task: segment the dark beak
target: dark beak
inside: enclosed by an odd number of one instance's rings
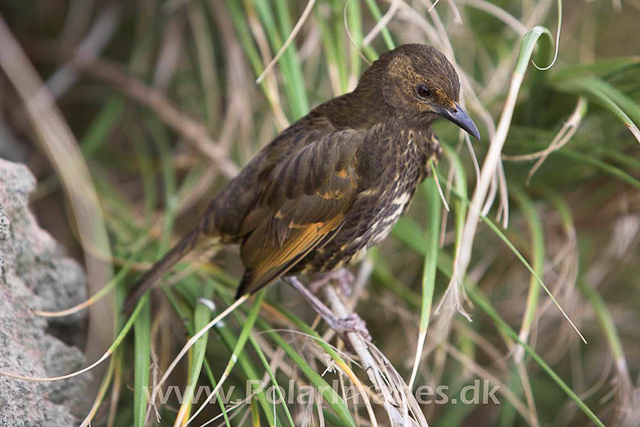
[[[480,135],[478,129],[475,124],[467,113],[462,109],[458,103],[455,103],[455,109],[451,110],[444,108],[440,111],[440,115],[444,118],[452,122],[464,130],[478,140],[480,140]]]

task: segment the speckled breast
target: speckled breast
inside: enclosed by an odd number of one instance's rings
[[[358,260],[364,256],[367,248],[381,242],[387,237],[402,214],[409,206],[414,196],[417,185],[430,174],[430,159],[438,159],[441,149],[439,143],[432,132],[422,134],[410,131],[402,135],[406,142],[397,146],[398,150],[392,157],[385,170],[380,172],[380,182],[369,190],[363,192],[349,210],[344,225],[334,238],[323,247],[310,254],[304,262],[304,272],[309,273],[331,271]]]

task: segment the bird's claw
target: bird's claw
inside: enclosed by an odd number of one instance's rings
[[[345,334],[351,332],[355,332],[360,334],[365,340],[370,341],[373,339],[370,333],[367,328],[365,321],[356,314],[352,314],[345,318],[338,319],[335,325],[331,325],[333,329],[341,334]]]

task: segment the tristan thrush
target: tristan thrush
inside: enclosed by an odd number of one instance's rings
[[[240,259],[246,268],[237,293],[237,297],[253,293],[281,277],[292,277],[294,283],[301,283],[294,276],[303,275],[316,276],[337,270],[362,256],[367,248],[382,241],[411,202],[418,184],[431,174],[430,159],[438,160],[442,148],[430,125],[437,119],[446,118],[479,140],[479,130],[459,104],[460,83],[454,68],[442,53],[432,47],[419,44],[406,44],[381,55],[363,74],[355,90],[321,104],[281,133],[255,156],[212,200],[196,225],[187,235],[143,276],[129,296],[125,305],[125,312],[177,262],[193,249],[203,246],[240,244]]]

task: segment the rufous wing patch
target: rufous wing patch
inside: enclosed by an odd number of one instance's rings
[[[241,256],[246,267],[246,271],[236,297],[255,292],[283,275],[301,259],[320,244],[326,237],[342,225],[344,218],[342,213],[326,221],[303,225],[292,223],[290,232],[284,244],[258,245],[254,242],[250,242],[252,235],[242,247]]]

